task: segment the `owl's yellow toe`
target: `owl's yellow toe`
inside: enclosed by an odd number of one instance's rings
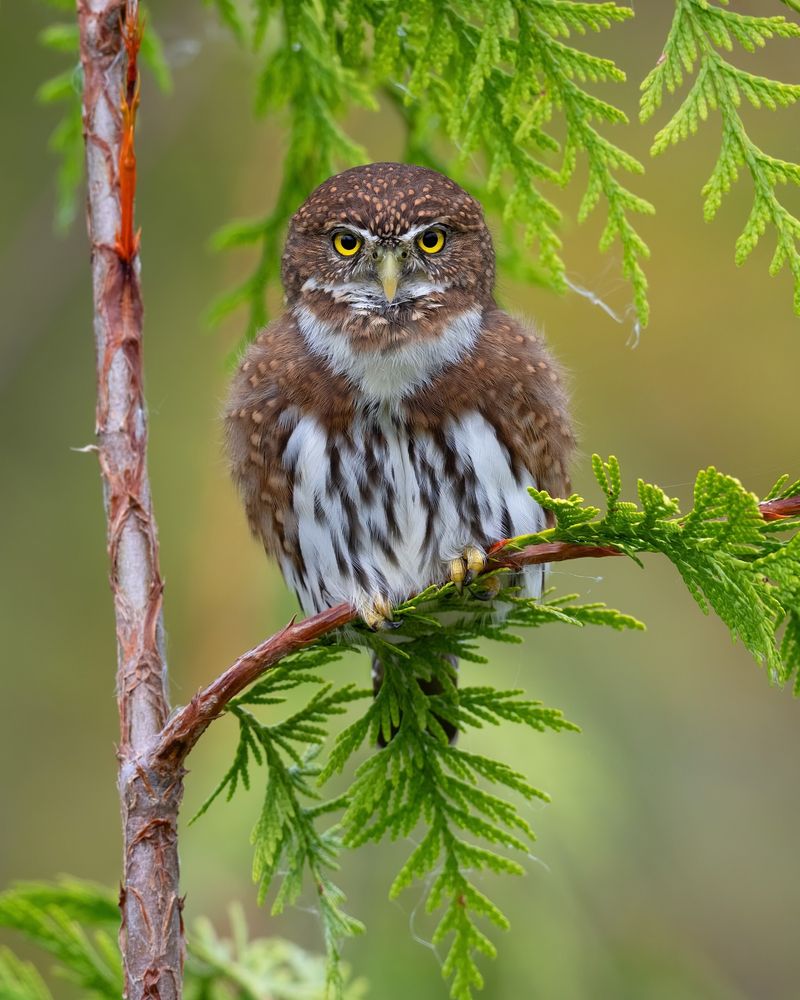
[[[449,561],[449,578],[459,593],[478,575],[484,571],[488,560],[483,550],[476,546],[467,546],[460,557]]]
[[[399,627],[400,623],[393,621],[391,604],[383,595],[374,595],[361,612],[361,617],[365,624],[373,631],[377,631]]]

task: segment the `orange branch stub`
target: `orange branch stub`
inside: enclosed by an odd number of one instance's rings
[[[134,12],[130,1],[127,6],[126,18],[121,30],[127,57],[127,68],[121,99],[122,131],[119,156],[118,175],[120,206],[120,226],[116,236],[115,250],[120,259],[128,265],[132,262],[139,249],[140,231],[134,230],[134,209],[136,185],[135,125],[140,96],[140,81],[138,67],[138,58],[144,27],[143,19]]]

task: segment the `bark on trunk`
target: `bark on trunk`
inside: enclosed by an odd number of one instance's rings
[[[127,65],[123,26],[136,24],[137,4],[120,0],[77,0],[84,79],[83,109],[88,188],[87,224],[91,249],[97,376],[96,430],[107,523],[107,537],[117,636],[117,693],[120,719],[119,788],[124,833],[124,877],[120,892],[121,942],[127,1000],[177,1000],[181,995],[183,940],[178,888],[177,819],[182,792],[182,767],[153,768],[149,753],[169,714],[163,644],[162,583],[158,563],[158,545],[146,465],[147,427],[142,385],[142,316],[138,254],[121,250],[120,235],[133,219],[123,219],[120,204],[120,152]]]

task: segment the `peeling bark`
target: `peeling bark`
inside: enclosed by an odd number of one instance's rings
[[[91,251],[97,378],[96,430],[107,523],[107,540],[117,636],[117,694],[120,721],[119,786],[124,838],[124,873],[120,896],[122,920],[120,936],[127,1000],[177,1000],[181,994],[183,947],[181,901],[178,892],[177,816],[182,793],[182,768],[156,769],[149,764],[149,749],[169,716],[163,637],[162,600],[163,586],[158,563],[158,544],[146,465],[147,423],[142,384],[142,311],[138,255],[125,259],[119,238],[132,220],[122,218],[119,193],[119,172],[122,125],[121,99],[127,70],[123,26],[137,23],[137,3],[118,0],[77,0],[84,79],[83,112],[88,188],[87,222]]]

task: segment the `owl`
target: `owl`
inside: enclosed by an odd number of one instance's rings
[[[252,531],[276,560],[307,614],[346,600],[355,605],[366,623],[376,629],[390,624],[391,606],[433,583],[451,579],[461,586],[484,566],[486,548],[497,540],[544,529],[545,513],[527,492],[532,485],[560,496],[566,493],[573,435],[560,371],[537,333],[499,308],[494,300],[495,252],[480,204],[452,180],[430,169],[398,163],[376,163],[344,171],[319,185],[292,218],[281,264],[286,310],[248,347],[233,379],[226,419],[227,445],[232,470]],[[543,569],[526,568],[522,585],[529,596],[540,594]]]

